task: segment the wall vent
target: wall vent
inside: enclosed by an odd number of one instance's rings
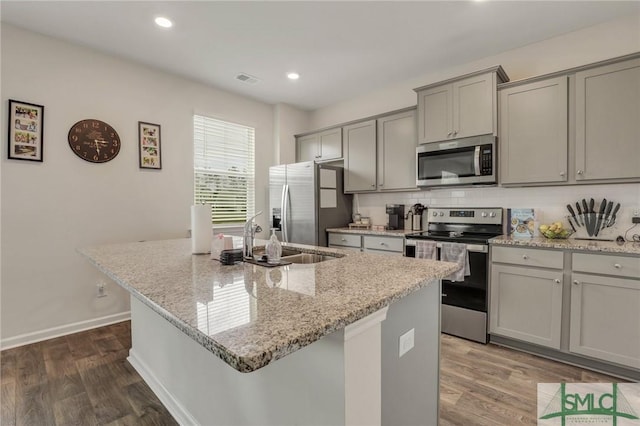
[[[260,81],[258,78],[245,73],[239,73],[235,78],[240,81],[244,83],[253,85],[259,82]]]

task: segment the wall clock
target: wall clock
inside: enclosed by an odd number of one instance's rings
[[[120,148],[121,142],[118,134],[112,126],[102,121],[94,119],[85,119],[74,124],[69,131],[68,136],[68,142],[73,152],[79,157],[87,161],[97,163],[101,163],[110,161],[118,155]]]

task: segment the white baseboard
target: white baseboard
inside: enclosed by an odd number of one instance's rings
[[[42,341],[79,332],[108,325],[114,324],[120,322],[130,320],[130,311],[127,311],[98,318],[74,323],[34,332],[24,334],[0,340],[0,348],[3,350],[25,345]]]
[[[180,425],[199,425],[196,419],[191,416],[191,415],[156,378],[143,361],[140,360],[136,355],[135,350],[131,349],[127,359],[134,368],[174,418]]]

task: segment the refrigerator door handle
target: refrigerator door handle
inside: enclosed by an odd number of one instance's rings
[[[282,198],[282,204],[281,208],[282,216],[281,220],[282,226],[282,234],[283,242],[288,242],[288,234],[287,230],[288,226],[288,215],[289,193],[289,188],[288,184],[283,185]]]

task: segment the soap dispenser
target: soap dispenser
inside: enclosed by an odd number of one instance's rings
[[[272,233],[269,240],[266,245],[266,249],[267,261],[270,264],[279,264],[280,262],[282,251],[282,246],[276,235],[275,230],[276,232],[277,228],[271,228]]]

